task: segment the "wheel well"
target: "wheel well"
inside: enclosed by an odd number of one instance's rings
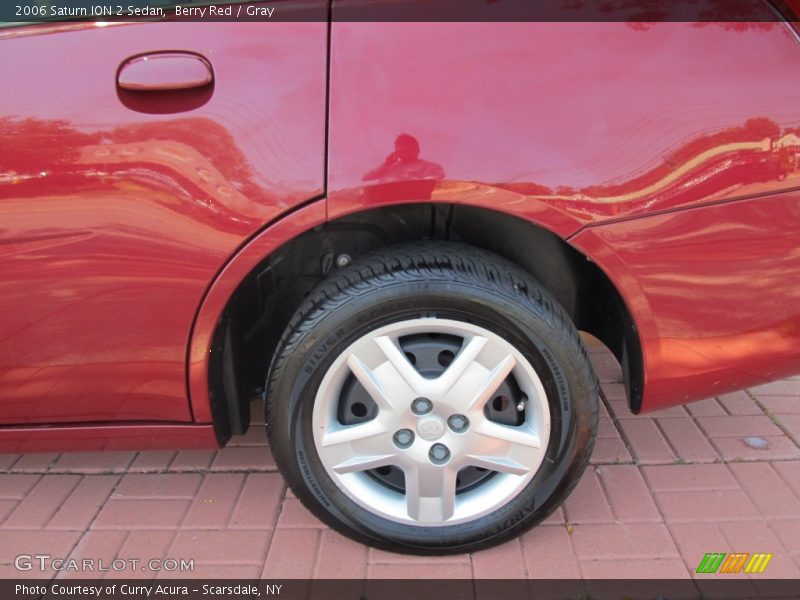
[[[220,442],[247,430],[250,418],[250,398],[261,391],[265,382],[267,367],[281,335],[295,310],[312,289],[341,262],[348,262],[376,248],[426,239],[460,241],[495,253],[527,270],[555,295],[580,330],[590,333],[603,342],[620,361],[631,410],[638,412],[642,394],[643,370],[641,350],[634,323],[620,295],[604,273],[592,262],[555,234],[511,215],[477,207],[443,204],[411,204],[378,208],[349,215],[317,227],[288,242],[263,260],[240,284],[228,302],[215,332],[209,371],[209,385],[213,418]]]

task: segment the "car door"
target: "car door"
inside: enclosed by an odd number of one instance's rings
[[[196,311],[213,278],[239,246],[265,224],[323,191],[326,48],[326,22],[306,17],[303,22],[220,22],[56,23],[0,28],[0,237],[0,424],[117,421],[191,421],[186,382],[187,341]],[[290,21],[294,2],[281,2],[281,16]]]

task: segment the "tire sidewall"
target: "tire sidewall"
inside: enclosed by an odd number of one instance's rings
[[[582,375],[585,358],[581,344],[552,318],[552,299],[545,294],[537,305],[522,291],[513,296],[500,292],[499,287],[480,281],[426,278],[422,280],[403,280],[370,287],[339,305],[332,301],[320,305],[307,317],[314,325],[304,329],[286,344],[292,355],[282,366],[280,377],[270,394],[283,400],[272,404],[270,441],[279,464],[298,497],[318,516],[337,529],[374,546],[417,553],[474,549],[510,538],[545,518],[563,500],[564,490],[583,469],[592,440],[592,412],[597,406],[590,386]],[[426,527],[394,522],[362,508],[341,491],[326,472],[318,456],[311,427],[313,407],[319,385],[336,358],[357,339],[384,325],[419,317],[456,319],[481,326],[505,338],[523,354],[541,379],[550,408],[551,430],[545,457],[533,480],[512,500],[490,514],[465,523],[448,526]]]

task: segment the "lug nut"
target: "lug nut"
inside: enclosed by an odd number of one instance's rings
[[[412,444],[414,440],[414,434],[411,430],[407,429],[401,429],[394,433],[393,438],[395,445],[402,449],[408,448]]]
[[[411,405],[411,409],[414,414],[418,415],[422,415],[427,414],[431,412],[433,408],[433,404],[430,400],[426,398],[421,397],[414,400]]]
[[[445,463],[449,460],[450,456],[450,451],[445,445],[438,443],[432,445],[429,451],[429,457],[432,463],[440,465]]]
[[[456,414],[452,415],[448,418],[448,424],[453,431],[457,433],[461,433],[467,430],[469,426],[469,421],[467,417],[460,414]]]

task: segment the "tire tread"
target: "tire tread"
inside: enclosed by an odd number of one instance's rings
[[[265,408],[267,436],[279,470],[284,471],[279,453],[273,444],[275,438],[273,434],[276,394],[274,390],[295,350],[329,313],[361,295],[385,286],[424,280],[465,283],[465,279],[472,279],[472,285],[501,292],[507,299],[521,303],[540,317],[568,343],[577,359],[582,381],[589,382],[591,387],[587,392],[597,398],[601,389],[579,333],[565,311],[550,293],[526,271],[495,254],[464,244],[449,242],[417,242],[401,246],[387,247],[368,254],[332,274],[313,291],[298,308],[281,337],[269,369],[265,394]],[[599,420],[599,411],[596,404],[590,418],[589,443],[576,472],[582,473],[587,466],[594,447]],[[576,476],[554,499],[551,512],[570,494],[580,478]],[[301,499],[306,507],[316,513],[316,508]],[[537,523],[547,517],[548,513],[541,515]],[[485,545],[493,545],[490,539]]]

